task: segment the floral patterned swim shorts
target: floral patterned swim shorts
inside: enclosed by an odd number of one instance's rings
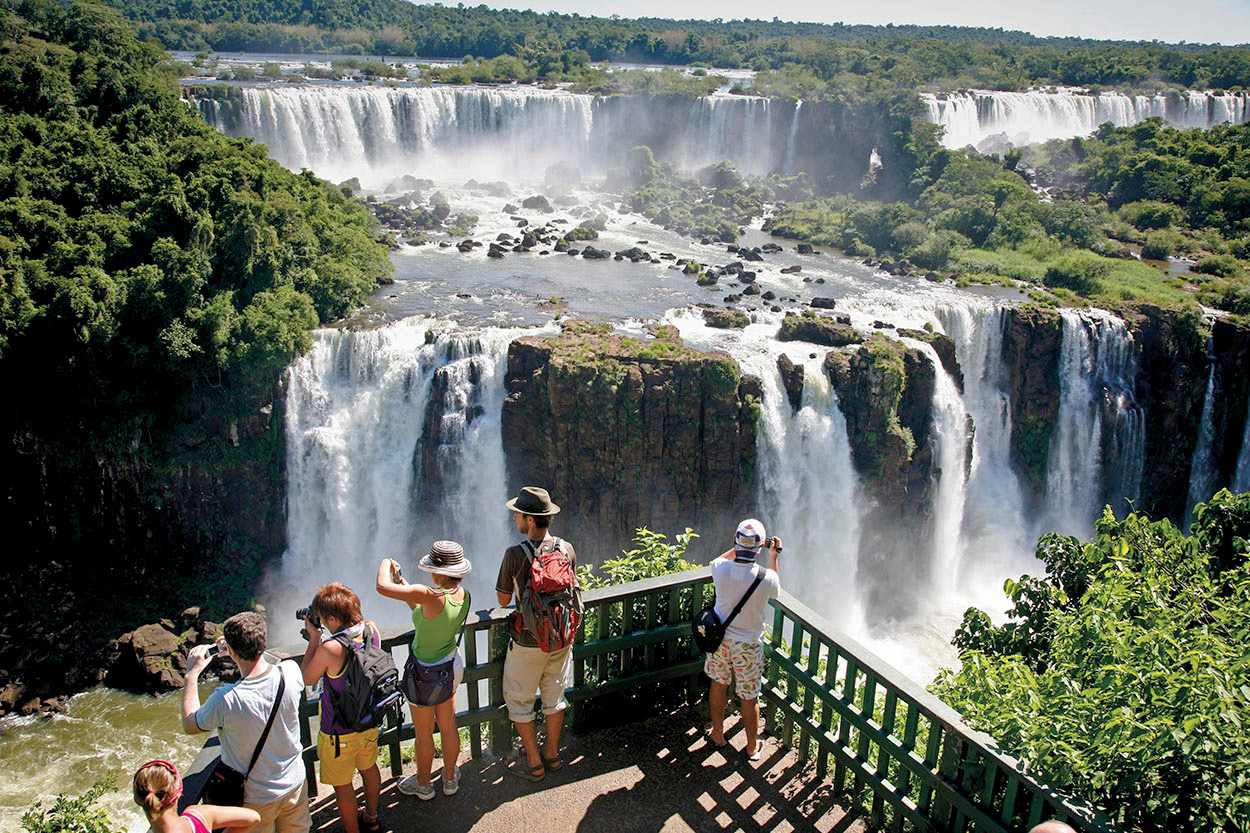
[[[764,649],[761,643],[741,642],[729,639],[724,639],[716,652],[708,654],[705,663],[705,673],[715,682],[728,686],[732,677],[736,679],[736,691],[740,699],[755,700],[760,696],[764,654]]]

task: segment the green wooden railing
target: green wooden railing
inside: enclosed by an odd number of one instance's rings
[[[1117,829],[1104,815],[1027,774],[1024,763],[1004,753],[991,737],[968,726],[959,714],[784,591],[772,604],[773,621],[766,639],[766,678],[761,705],[771,731],[806,758],[814,758],[818,774],[827,778],[831,765],[834,792],[848,793],[867,811],[870,828],[992,832],[1024,831],[1044,820],[1063,820],[1078,830],[1111,833]]]
[[[1116,833],[1116,828],[1101,814],[1030,776],[1021,762],[999,750],[993,739],[965,724],[961,716],[785,592],[772,602],[772,626],[766,633],[766,680],[760,704],[770,732],[814,764],[819,777],[831,778],[835,792],[851,795],[874,829],[1001,833],[1025,830],[1042,820],[1061,819],[1083,832]],[[641,696],[647,717],[656,714],[655,703],[693,702],[704,695],[703,658],[690,636],[689,620],[713,595],[709,568],[583,592],[586,616],[574,649],[573,683],[567,692],[574,732],[633,713],[619,704]],[[502,667],[507,646],[510,609],[498,609],[471,614],[463,642],[465,670],[457,725],[467,729],[471,756],[506,753],[514,742],[502,695]],[[379,746],[388,749],[392,775],[402,773],[401,744],[414,736],[406,714],[391,717],[379,736]],[[301,735],[310,794],[315,794],[316,724],[318,705],[314,698],[301,704]],[[407,648],[410,632],[383,639],[387,649]],[[406,654],[395,658],[401,668]]]

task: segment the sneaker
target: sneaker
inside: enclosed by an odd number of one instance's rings
[[[454,770],[454,774],[450,777],[444,776],[442,779],[442,791],[445,796],[452,796],[458,792],[461,773],[460,769],[457,765]]]
[[[418,783],[418,776],[413,775],[400,780],[397,786],[398,791],[403,794],[415,796],[422,800],[432,800],[435,796],[435,789],[433,783],[422,785]]]

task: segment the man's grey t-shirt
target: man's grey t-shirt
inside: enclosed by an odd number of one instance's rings
[[[265,804],[283,797],[300,787],[304,779],[298,724],[298,708],[304,684],[301,669],[294,662],[282,662],[272,666],[263,675],[218,687],[195,714],[195,722],[204,731],[218,730],[221,743],[221,757],[224,763],[240,772],[245,772],[267,721],[278,690],[279,673],[285,675],[286,682],[283,700],[268,737],[245,786],[244,800],[248,804]]]
[[[758,643],[762,641],[765,611],[769,600],[777,596],[780,587],[778,574],[769,568],[753,563],[742,563],[718,557],[712,562],[711,569],[715,590],[716,600],[715,611],[722,621],[726,619],[753,583],[756,573],[762,571],[765,576],[725,631],[725,638],[739,642]]]

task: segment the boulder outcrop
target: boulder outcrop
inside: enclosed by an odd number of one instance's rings
[[[527,483],[547,486],[556,501],[571,507],[561,516],[561,530],[593,561],[620,551],[640,525],[659,530],[725,528],[745,509],[752,494],[761,388],[758,378],[743,375],[728,354],[683,348],[674,328],[660,326],[651,342],[612,334],[608,325],[570,324],[555,338],[523,337],[510,344],[502,425],[510,492]]]
[[[1003,361],[1007,370],[1011,413],[1011,460],[1028,488],[1030,500],[1036,505],[1044,496],[1051,438],[1058,413],[1060,396],[1059,363],[1062,346],[1062,324],[1058,311],[1033,305],[1012,308],[1008,317],[1003,338]]]
[[[932,430],[932,405],[937,370],[926,353],[876,333],[850,354],[831,350],[824,363],[846,422],[853,463],[867,497],[868,510],[860,520],[860,591],[864,597],[864,609],[883,619],[905,612],[919,600],[900,592],[902,583],[882,579],[904,569],[914,572],[927,570],[932,561],[917,551],[917,545],[932,538],[934,495],[941,473],[935,467],[936,448]],[[923,579],[905,583],[906,587],[920,588],[926,586]]]
[[[221,625],[204,619],[198,606],[183,611],[177,621],[167,619],[137,628],[110,643],[105,649],[106,674],[103,682],[112,687],[146,693],[158,693],[182,688],[187,665],[186,654],[193,646],[214,641],[221,635]],[[238,673],[234,663],[223,654],[213,661],[213,667],[226,679]]]

